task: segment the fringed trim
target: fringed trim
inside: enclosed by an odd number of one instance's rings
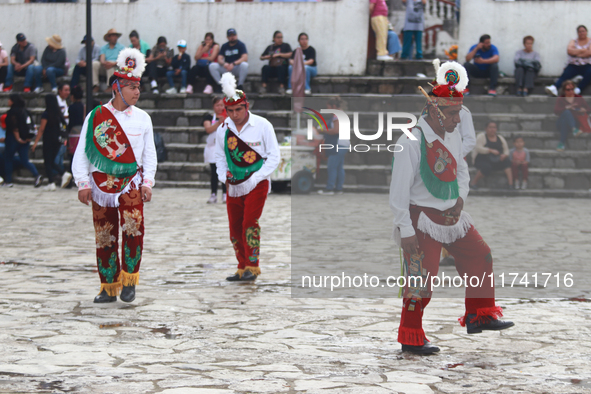
[[[123,287],[124,286],[133,286],[138,284],[139,282],[139,272],[131,274],[128,273],[124,271],[120,272],[119,280],[121,281]]]
[[[238,269],[235,274],[238,274],[241,279],[242,277],[242,276],[245,270],[243,269]]]
[[[400,326],[398,332],[398,342],[402,344],[414,346],[423,346],[425,343],[430,341],[426,337],[423,329],[410,328]]]
[[[251,266],[247,266],[246,268],[245,266],[245,271],[249,271],[253,274],[259,276],[261,273],[260,267]]]
[[[454,225],[450,226],[446,226],[434,223],[424,212],[420,213],[417,226],[419,230],[429,235],[433,239],[441,243],[448,244],[452,243],[458,239],[463,238],[474,224],[470,215],[466,212],[462,211],[459,221]]]
[[[238,197],[243,196],[249,193],[256,188],[257,184],[258,184],[255,179],[254,175],[247,180],[237,185],[229,184],[228,195],[232,197]]]
[[[477,309],[477,312],[475,316],[468,321],[471,323],[478,323],[483,324],[492,319],[494,320],[499,318],[503,316],[502,309],[500,306],[495,306],[493,307],[481,308]],[[466,323],[466,319],[468,318],[469,313],[467,313],[458,319],[459,322],[462,327],[465,327]]]
[[[122,288],[122,284],[119,280],[118,282],[110,283],[101,283],[101,287],[99,293],[100,294],[103,290],[107,290],[106,291],[109,296],[118,296],[120,293]]]
[[[106,207],[119,207],[119,197],[123,194],[128,193],[131,189],[138,190],[140,186],[142,181],[142,175],[138,172],[130,182],[121,192],[117,193],[106,193],[100,190],[93,180],[92,176],[90,181],[92,188],[92,198],[99,206]]]

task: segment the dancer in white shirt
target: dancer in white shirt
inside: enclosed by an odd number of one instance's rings
[[[219,180],[227,184],[227,207],[230,229],[230,238],[234,248],[238,262],[238,270],[234,275],[225,278],[229,281],[254,281],[261,272],[259,265],[260,243],[260,227],[258,222],[271,186],[270,177],[280,163],[280,150],[273,127],[269,121],[250,112],[247,98],[243,91],[237,90],[234,76],[229,72],[222,76],[222,88],[225,95],[224,102],[228,116],[222,125],[217,129],[216,146],[216,165]]]
[[[151,200],[157,163],[151,118],[146,112],[134,106],[139,98],[140,79],[145,67],[144,55],[136,49],[128,48],[120,52],[117,61],[117,70],[109,81],[114,98],[105,105],[95,108],[85,119],[73,161],[73,173],[79,190],[78,195],[80,201],[85,204],[92,204],[96,241],[97,263],[101,284],[100,294],[93,299],[95,303],[115,302],[120,292],[121,301],[130,302],[135,299],[135,286],[139,280],[139,270],[142,257],[144,229],[143,204]],[[119,257],[118,238],[120,218],[122,225],[122,262]]]
[[[469,171],[463,156],[461,135],[456,128],[460,121],[463,97],[462,92],[467,82],[466,70],[456,62],[448,62],[440,67],[437,74],[437,83],[427,104],[425,114],[411,131],[416,141],[404,135],[396,142],[404,148],[395,154],[390,191],[390,206],[394,213],[394,237],[404,252],[404,263],[407,276],[398,340],[402,345],[402,350],[418,354],[429,354],[440,351],[438,347],[429,344],[422,327],[423,312],[431,298],[432,290],[429,278],[437,275],[442,244],[455,258],[457,272],[463,277],[484,276],[487,280],[478,287],[473,287],[472,282],[466,283],[465,314],[460,320],[461,325],[466,325],[469,334],[490,330],[499,330],[511,327],[514,323],[497,320],[502,314],[502,309],[495,305],[494,282],[488,275],[493,273],[490,249],[474,227],[472,219],[462,208],[469,191]]]

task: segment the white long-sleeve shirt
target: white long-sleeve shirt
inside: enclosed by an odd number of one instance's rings
[[[412,225],[409,208],[411,204],[417,206],[434,208],[443,211],[455,206],[457,199],[442,200],[435,197],[428,191],[420,175],[421,147],[421,132],[415,127],[411,133],[418,139],[414,141],[409,139],[406,135],[402,135],[396,143],[402,146],[402,151],[394,154],[392,177],[390,188],[390,206],[394,214],[394,226],[400,229],[400,237],[405,238],[415,235],[415,231]],[[453,156],[457,164],[457,180],[459,188],[459,195],[465,202],[469,191],[469,177],[468,166],[462,155],[462,141],[460,133],[457,129],[450,133],[445,133],[445,139],[441,139],[432,129],[422,116],[416,125],[422,129],[427,143],[431,143],[437,139],[448,149]]]
[[[144,185],[151,187],[155,184],[155,175],[157,168],[157,158],[153,134],[153,128],[151,118],[146,112],[134,106],[130,106],[124,111],[119,111],[115,109],[110,102],[103,106],[111,111],[121,126],[129,140],[135,156],[136,161],[143,169]],[[86,138],[86,134],[90,113],[86,118],[84,122],[72,164],[72,170],[76,183],[79,188],[87,188],[89,183],[92,172],[99,171],[96,167],[92,165],[85,154]]]
[[[263,166],[251,176],[255,185],[266,179],[270,181],[270,176],[275,170],[280,162],[280,151],[276,136],[272,124],[266,119],[260,116],[253,114],[249,110],[249,118],[246,124],[242,128],[239,133],[233,121],[228,116],[216,132],[216,148],[215,153],[217,172],[219,181],[223,183],[226,181],[226,174],[228,170],[225,153],[225,138],[227,127],[233,132],[252,149],[265,159]],[[229,195],[235,197],[230,190]],[[232,188],[231,183],[228,187]]]
[[[462,110],[460,112],[460,122],[457,126],[462,138],[462,156],[465,157],[473,150],[476,145],[476,138],[473,120],[471,112],[466,106],[462,106]]]

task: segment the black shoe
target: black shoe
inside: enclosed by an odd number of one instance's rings
[[[240,281],[241,277],[240,274],[237,273],[231,276],[229,276],[225,279],[228,281]]]
[[[135,285],[131,285],[133,286],[123,286],[120,296],[121,301],[128,302],[132,302],[135,298]]]
[[[116,296],[109,296],[105,289],[101,293],[94,298],[94,303],[109,303],[118,301]]]
[[[484,322],[477,322],[471,323],[470,320],[475,318],[477,314],[468,314],[466,318],[466,325],[468,334],[480,333],[484,330],[501,330],[509,328],[515,325],[510,321],[504,321],[496,319],[488,318],[484,318]]]
[[[436,346],[430,344],[430,342],[426,342],[423,346],[418,346],[408,345],[402,344],[402,351],[405,352],[409,352],[414,354],[427,355],[435,353],[440,351],[440,349]]]
[[[455,258],[452,256],[447,256],[440,261],[440,266],[455,266]]]
[[[37,188],[41,186],[42,182],[43,179],[41,175],[40,175],[38,176],[37,176],[35,180],[34,187]]]
[[[257,275],[253,274],[251,271],[245,270],[242,276],[239,280],[242,281],[255,281],[257,277]]]

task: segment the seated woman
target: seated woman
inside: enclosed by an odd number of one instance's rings
[[[317,71],[316,52],[314,48],[309,45],[309,38],[307,34],[303,32],[299,34],[298,41],[302,50],[304,58],[304,64],[306,76],[305,81],[305,94],[311,94],[310,80],[317,75]],[[290,64],[288,70],[288,87],[287,94],[292,94],[291,81],[291,76],[294,62],[293,60],[294,53],[289,61]]]
[[[479,180],[489,175],[494,171],[498,171],[503,170],[506,175],[508,183],[508,188],[512,188],[513,182],[511,168],[511,163],[508,156],[509,152],[508,146],[506,140],[501,136],[497,134],[497,124],[493,121],[488,121],[485,132],[478,135],[476,139],[476,146],[473,152],[474,164],[478,171],[474,178],[470,181],[470,188],[477,189],[477,184]]]
[[[568,135],[572,133],[575,137],[585,132],[591,132],[591,128],[589,124],[588,115],[591,111],[585,100],[579,95],[575,93],[575,85],[573,81],[567,80],[562,84],[560,97],[557,99],[554,110],[554,113],[559,116],[557,123],[557,127],[560,132],[560,139],[557,148],[558,151],[564,151],[566,142]]]
[[[279,82],[279,94],[285,94],[285,84],[287,84],[288,74],[288,60],[292,55],[292,50],[289,44],[283,42],[283,34],[279,31],[275,31],[273,35],[273,44],[268,46],[260,57],[260,60],[269,60],[269,64],[262,67],[262,83],[258,93],[262,94],[266,93],[266,89],[269,78],[273,77],[277,77]]]
[[[541,68],[540,57],[538,53],[533,50],[534,38],[531,36],[527,36],[523,38],[524,49],[517,51],[514,58],[515,68],[515,77],[517,93],[517,96],[527,96],[534,86],[534,80]]]
[[[552,85],[547,86],[545,89],[548,94],[554,96],[558,96],[558,90],[566,80],[571,80],[576,76],[581,75],[583,77],[574,91],[575,94],[580,94],[591,81],[591,40],[588,36],[587,28],[583,25],[577,26],[577,38],[570,41],[567,48],[568,60],[568,64],[559,79]]]
[[[209,64],[216,61],[220,48],[219,44],[214,41],[214,34],[208,31],[205,35],[204,41],[200,44],[194,57],[196,61],[196,65],[191,68],[189,75],[189,85],[187,88],[187,93],[192,93],[198,77],[202,77],[206,79],[207,84],[203,92],[206,94],[212,94],[214,91],[213,87],[218,85],[209,72]]]

